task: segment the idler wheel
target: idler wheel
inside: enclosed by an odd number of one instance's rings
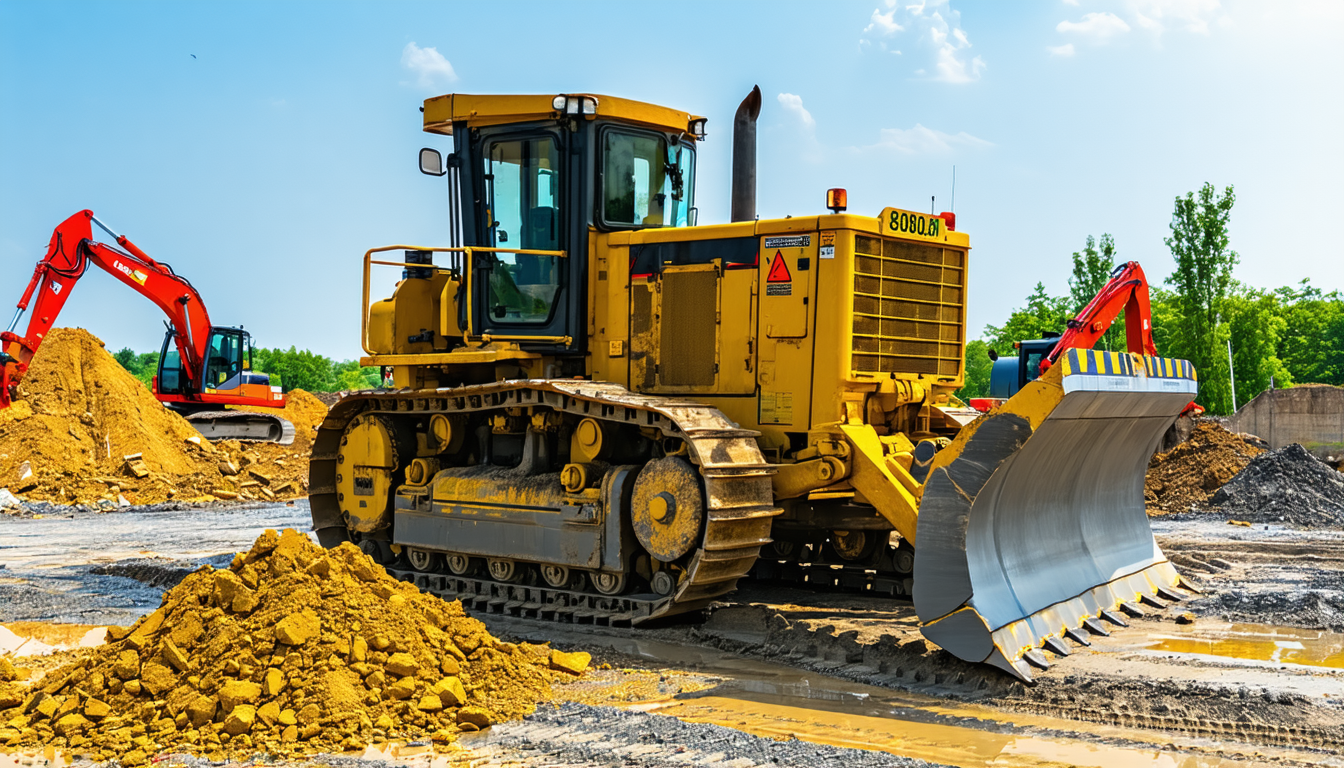
[[[607,572],[594,572],[589,575],[594,588],[598,592],[604,595],[617,595],[624,591],[626,583],[626,575]]]
[[[472,569],[471,560],[467,555],[457,554],[452,554],[445,557],[447,569],[454,575],[463,576],[468,574]]]
[[[519,577],[521,570],[518,568],[517,563],[511,560],[497,559],[489,559],[487,562],[488,571],[492,578],[500,582],[513,582]]]
[[[555,588],[565,588],[570,584],[571,578],[571,572],[568,567],[548,564],[540,566],[540,570],[543,581],[549,586]]]
[[[831,531],[829,542],[830,548],[837,558],[843,561],[850,562],[864,561],[870,558],[876,549],[880,539],[885,538],[885,534],[879,536],[875,532],[862,530],[844,531]]]
[[[698,541],[705,514],[701,478],[697,470],[686,460],[678,457],[651,460],[641,470],[636,479],[632,500],[632,522],[635,534],[640,543],[653,557],[662,562],[672,562],[690,552]]]
[[[434,553],[427,550],[416,548],[408,548],[406,551],[407,559],[413,569],[422,572],[434,572],[437,568],[438,556]]]

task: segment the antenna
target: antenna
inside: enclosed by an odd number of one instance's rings
[[[955,165],[953,165],[952,170],[952,179],[951,202],[951,206],[950,208],[951,212],[955,212]]]
[[[931,215],[936,215],[936,196],[931,196]]]

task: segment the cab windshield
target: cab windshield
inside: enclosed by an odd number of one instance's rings
[[[603,140],[603,219],[608,225],[646,227],[683,227],[692,224],[695,152],[691,146],[677,142],[671,143],[661,135],[615,131],[607,131]]]

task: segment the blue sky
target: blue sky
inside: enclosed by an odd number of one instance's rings
[[[763,217],[819,213],[828,187],[847,187],[851,212],[875,215],[885,206],[947,209],[956,165],[956,214],[973,245],[969,321],[972,338],[1020,304],[1039,279],[1054,293],[1066,292],[1070,256],[1090,234],[1113,233],[1122,258],[1139,260],[1156,282],[1172,271],[1165,244],[1173,198],[1207,182],[1237,187],[1230,235],[1242,261],[1236,276],[1253,286],[1276,287],[1309,277],[1324,289],[1344,289],[1344,263],[1334,230],[1344,205],[1344,3],[1193,0],[1051,0],[1039,2],[725,2],[687,6],[658,3],[43,3],[0,0],[0,311],[6,320],[57,222],[86,207],[200,287],[217,325],[244,323],[262,345],[306,347],[340,359],[358,356],[360,254],[369,247],[391,243],[446,244],[446,197],[441,183],[416,171],[416,150],[448,143],[421,133],[418,108],[425,97],[445,93],[597,92],[662,103],[709,117],[709,140],[701,146],[698,199],[702,224],[727,220],[732,111],[754,83],[763,88],[758,207]],[[69,302],[60,322],[89,328],[115,348],[156,349],[163,335],[158,310],[103,274],[90,274]]]

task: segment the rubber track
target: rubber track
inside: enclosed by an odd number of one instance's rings
[[[292,445],[295,435],[295,429],[292,422],[279,416],[260,412],[240,410],[225,410],[221,411],[201,411],[183,416],[208,439],[214,441],[231,439],[252,442],[271,442],[281,445]],[[260,440],[248,437],[227,434],[227,431],[211,430],[207,424],[226,424],[248,421],[257,422],[280,423],[281,435],[278,440]]]
[[[774,505],[771,478],[776,469],[765,461],[755,440],[759,433],[739,428],[718,410],[695,401],[632,393],[620,385],[574,380],[520,380],[435,390],[377,390],[344,395],[331,409],[315,437],[310,466],[310,501],[315,530],[324,546],[334,546],[348,537],[335,491],[336,458],[341,436],[351,420],[364,413],[399,415],[474,413],[514,407],[544,406],[577,416],[658,429],[665,435],[686,440],[692,462],[698,466],[705,484],[706,522],[699,548],[693,553],[676,591],[671,596],[625,596],[615,598],[543,587],[528,587],[531,597],[521,603],[557,607],[546,612],[564,621],[564,608],[581,595],[588,599],[574,608],[588,614],[583,618],[638,622],[699,609],[734,590],[738,580],[749,572],[769,539],[771,520],[782,511]],[[450,596],[484,594],[485,603],[501,606],[519,599],[510,596],[517,585],[437,575],[441,582],[432,586],[447,595],[454,581],[465,590]]]

